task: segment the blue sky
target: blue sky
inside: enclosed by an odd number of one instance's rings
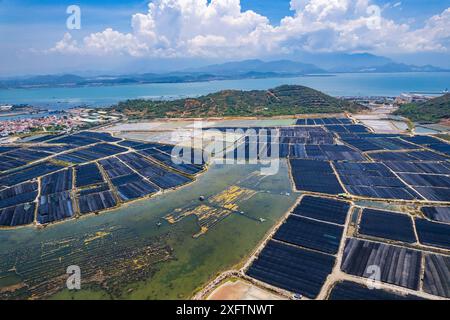
[[[353,52],[365,51],[403,59],[408,62],[424,63],[428,59],[435,64],[446,65],[450,59],[447,50],[448,38],[437,35],[433,42],[426,46],[404,49],[407,43],[401,49],[387,46],[385,39],[377,38],[379,46],[371,48],[369,44],[363,41],[353,44],[347,48],[344,44],[347,40],[333,42],[337,31],[324,27],[320,30],[306,31],[307,25],[295,34],[285,35],[297,24],[292,24],[290,28],[283,26],[279,30],[261,36],[265,45],[258,46],[254,44],[245,46],[253,38],[252,30],[266,29],[267,25],[258,18],[244,17],[247,24],[243,31],[233,29],[235,24],[223,26],[222,30],[208,34],[205,30],[192,30],[192,39],[180,38],[178,43],[162,44],[161,36],[179,34],[179,30],[165,30],[174,27],[157,20],[158,28],[157,40],[142,40],[143,29],[132,29],[131,18],[134,13],[148,13],[148,1],[138,0],[121,1],[117,0],[64,1],[48,0],[35,1],[27,0],[0,0],[0,76],[18,74],[92,70],[101,69],[107,71],[120,63],[122,70],[144,60],[150,69],[154,66],[164,66],[168,59],[171,66],[186,66],[222,60],[238,60],[242,58],[267,58],[284,56],[279,52],[286,52],[286,57],[291,58],[296,50],[320,51],[326,49]],[[370,3],[381,7],[383,19],[394,21],[397,25],[407,24],[411,30],[424,28],[429,17],[440,14],[450,6],[448,1],[428,0],[410,0],[400,1],[374,0]],[[296,15],[290,8],[291,0],[240,0],[242,11],[251,10],[269,20],[269,27],[278,27],[283,17]],[[114,39],[120,43],[127,33],[134,37],[127,46],[101,48],[101,53],[91,51],[88,45],[83,44],[85,38],[95,33],[101,33],[108,28],[119,33]],[[66,27],[66,7],[73,4],[79,5],[82,11],[82,29],[70,31],[70,40],[66,40],[58,50],[52,50],[68,31]],[[248,32],[249,37],[229,47],[234,38],[229,38],[221,32],[229,26],[231,35]],[[101,34],[90,42],[101,43],[111,41],[111,34]],[[223,42],[221,46],[206,47],[203,41],[215,42]],[[352,42],[354,38],[364,38],[367,34],[359,33],[355,35],[347,35]],[[337,19],[338,25],[343,18],[330,13],[330,19]],[[313,2],[318,3],[322,0],[296,0],[300,3]],[[77,41],[76,55],[71,45],[73,40]],[[401,37],[414,39],[416,34],[406,34]],[[316,14],[310,19],[318,19],[318,13],[310,11],[311,15]],[[239,56],[232,55],[237,49],[242,50]],[[298,11],[309,14],[305,6]],[[418,34],[433,33],[427,29]],[[230,5],[225,10],[233,10],[234,6]],[[141,50],[142,44],[146,47],[145,52]],[[198,36],[204,36],[206,32],[207,40]],[[168,14],[161,9],[162,15]],[[136,53],[136,47],[141,51]],[[192,43],[198,44],[195,48]]]

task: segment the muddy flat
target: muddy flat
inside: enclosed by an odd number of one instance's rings
[[[208,298],[208,300],[287,300],[283,297],[270,292],[259,288],[249,283],[240,280],[233,282],[229,281],[223,284],[216,289]]]

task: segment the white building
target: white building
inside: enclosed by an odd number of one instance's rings
[[[0,105],[0,111],[10,111],[13,107],[12,105]]]

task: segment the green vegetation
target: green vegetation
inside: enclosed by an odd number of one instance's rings
[[[450,93],[423,103],[413,104],[407,104],[400,107],[395,113],[396,115],[400,115],[408,118],[413,121],[421,123],[437,123],[441,121],[446,119],[450,119]]]
[[[171,101],[129,100],[121,103],[113,107],[114,111],[123,113],[131,119],[172,118],[190,117],[194,118],[211,117],[275,116],[314,113],[329,113],[356,112],[362,110],[362,106],[338,99],[332,97],[313,89],[302,86],[293,86],[285,85],[267,91],[263,90],[246,91],[228,90],[196,98],[190,98]]]
[[[450,135],[448,134],[440,134],[436,135],[436,136],[442,139],[450,142]]]

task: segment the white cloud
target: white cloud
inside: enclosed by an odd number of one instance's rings
[[[48,51],[52,52],[56,52],[65,53],[63,52],[70,53],[79,53],[82,51],[81,50],[78,46],[77,41],[73,39],[70,33],[65,33],[62,40],[58,41],[55,45],[55,46]]]
[[[404,45],[410,45],[409,51],[417,50],[420,51],[433,51],[446,52],[450,51],[450,7],[443,12],[428,19],[424,27],[409,34],[409,38],[404,43]]]
[[[239,0],[193,0],[155,0],[149,4],[147,13],[137,13],[132,16],[132,32],[126,34],[109,28],[101,32],[91,34],[79,44],[68,34],[50,50],[56,52],[94,54],[124,54],[134,56],[167,57],[248,57],[293,52],[297,50],[316,51],[358,51],[365,50],[381,53],[385,52],[392,53],[424,51],[449,51],[450,8],[426,21],[425,26],[420,29],[412,30],[409,25],[401,24],[383,17],[381,9],[368,0],[291,0],[291,9],[294,15],[283,18],[278,26],[271,25],[268,18],[252,11],[242,11]],[[401,5],[399,1],[394,7]]]
[[[108,28],[102,32],[94,33],[90,35],[84,39],[84,46],[87,50],[91,52],[95,52],[103,54],[116,53],[122,54],[127,53],[133,56],[135,55],[139,55],[142,50],[147,50],[148,48],[146,44],[138,40],[134,35],[130,34],[124,34],[114,30],[110,28]]]

